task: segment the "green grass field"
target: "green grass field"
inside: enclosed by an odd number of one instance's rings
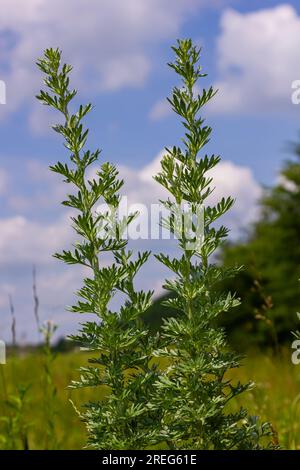
[[[71,404],[70,399],[78,406],[92,397],[90,391],[86,389],[71,391],[66,388],[72,379],[76,379],[76,369],[85,364],[87,357],[82,351],[58,355],[53,366],[53,375],[58,394],[54,399],[55,405],[54,428],[55,439],[46,431],[47,407],[42,385],[42,356],[38,354],[21,357],[9,357],[7,365],[1,366],[1,407],[0,436],[5,433],[5,417],[9,411],[13,417],[14,408],[10,409],[4,403],[7,396],[16,394],[17,385],[29,386],[26,397],[23,417],[27,430],[29,448],[34,449],[52,448],[54,440],[58,449],[81,449],[85,444],[85,430]],[[252,391],[243,395],[241,399],[243,403],[236,403],[237,406],[242,405],[248,408],[251,414],[258,415],[264,420],[270,421],[277,432],[280,446],[284,449],[300,449],[300,367],[292,364],[290,358],[290,351],[284,350],[279,357],[274,357],[270,354],[256,353],[249,354],[242,368],[233,372],[233,379],[244,381],[254,380],[257,384]],[[14,399],[13,405],[18,406],[18,400]],[[17,443],[21,448],[23,443]]]

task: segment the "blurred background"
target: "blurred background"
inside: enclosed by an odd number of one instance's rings
[[[52,258],[53,253],[69,246],[74,240],[69,221],[70,213],[60,205],[66,189],[57,176],[49,171],[49,165],[69,158],[59,138],[48,126],[57,122],[57,116],[35,100],[43,81],[34,63],[46,47],[60,47],[66,61],[74,66],[72,86],[79,89],[79,103],[91,102],[96,106],[88,119],[90,130],[89,148],[102,148],[101,160],[115,163],[125,181],[124,193],[131,203],[151,204],[160,198],[161,190],[151,178],[158,169],[164,147],[179,144],[183,133],[179,119],[171,111],[166,99],[178,79],[166,64],[172,59],[171,47],[177,38],[190,37],[203,48],[202,59],[203,71],[208,73],[199,86],[207,87],[212,85],[219,90],[214,102],[204,110],[206,121],[213,129],[212,138],[205,152],[220,154],[223,160],[214,172],[215,197],[233,195],[237,203],[223,221],[231,230],[229,239],[215,261],[229,265],[244,265],[244,269],[238,277],[219,287],[238,292],[243,305],[223,317],[222,324],[227,330],[231,346],[241,352],[247,352],[249,357],[243,374],[259,383],[249,400],[254,411],[274,421],[284,447],[299,448],[298,416],[299,370],[291,362],[292,331],[298,328],[297,312],[300,308],[300,106],[297,102],[296,80],[300,80],[300,7],[298,1],[220,0],[66,0],[62,3],[57,0],[1,0],[0,23],[0,81],[6,98],[0,108],[0,337],[13,347],[11,351],[38,351],[43,368],[47,333],[40,331],[39,326],[50,319],[58,328],[50,333],[57,350],[69,349],[63,338],[75,331],[80,318],[64,309],[71,302],[84,274],[78,267],[69,267]],[[153,257],[139,275],[138,286],[155,289],[155,303],[145,319],[154,330],[163,316],[175,313],[163,309],[157,301],[167,294],[161,288],[167,274]],[[74,364],[83,360],[70,355],[63,358],[64,365],[56,368],[52,392],[66,388]],[[168,241],[139,240],[130,244],[135,247],[176,254],[176,244]],[[23,366],[18,363],[6,365],[7,383],[16,375],[16,367],[27,384],[31,361],[25,354]],[[81,447],[82,433],[72,440],[61,428],[59,437],[48,446]],[[21,440],[15,445],[27,447],[27,430],[22,427]],[[22,407],[24,401],[18,391],[17,406]],[[63,420],[73,420],[73,410]],[[64,409],[65,390],[60,406]],[[42,393],[35,394],[42,403]],[[37,436],[33,444],[39,446]],[[284,393],[283,384],[289,389]]]

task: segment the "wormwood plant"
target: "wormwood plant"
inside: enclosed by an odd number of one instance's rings
[[[134,277],[150,256],[148,252],[140,253],[133,260],[131,252],[126,250],[127,241],[121,237],[135,215],[130,215],[119,220],[117,216],[117,210],[120,198],[119,192],[123,183],[118,177],[117,169],[107,161],[92,175],[89,168],[98,161],[100,150],[92,151],[85,149],[88,133],[82,122],[93,107],[89,104],[81,106],[73,113],[69,110],[77,91],[69,89],[69,77],[72,67],[61,63],[61,51],[47,48],[43,57],[36,63],[45,76],[46,91],[42,90],[37,97],[42,103],[60,111],[64,123],[53,126],[54,130],[64,138],[65,146],[70,153],[70,161],[66,163],[59,162],[50,169],[62,176],[67,184],[73,188],[73,193],[62,203],[76,213],[72,216],[73,228],[79,238],[72,250],[66,250],[54,256],[66,263],[85,267],[90,273],[77,293],[78,301],[70,310],[77,313],[95,315],[95,321],[84,322],[79,333],[71,337],[94,354],[87,367],[82,368],[79,382],[73,382],[72,387],[95,387],[95,401],[86,404],[84,411],[79,413],[87,428],[89,445],[98,449],[139,449],[146,448],[157,442],[159,434],[157,411],[149,407],[149,400],[153,393],[153,384],[157,375],[156,369],[150,362],[154,339],[150,337],[140,318],[150,305],[152,292],[137,291],[134,287]],[[119,293],[125,299],[117,312],[111,309],[111,300]],[[99,201],[107,204],[112,210],[96,212]],[[112,262],[107,265],[107,258],[102,259],[107,252],[111,254]],[[112,221],[115,225],[115,235],[110,230]]]
[[[212,87],[198,94],[195,90],[196,81],[205,76],[199,64],[200,50],[192,44],[191,40],[180,40],[174,50],[176,60],[168,65],[182,78],[182,87],[175,87],[169,102],[174,112],[180,116],[185,130],[182,147],[168,148],[161,162],[161,172],[154,178],[170,193],[170,198],[162,202],[168,210],[173,207],[171,203],[175,200],[178,206],[188,206],[192,230],[182,230],[178,244],[181,254],[178,258],[171,258],[162,253],[157,256],[158,260],[171,270],[173,277],[165,282],[164,288],[174,293],[164,304],[180,311],[178,317],[164,320],[162,335],[164,346],[156,351],[156,356],[169,360],[169,366],[157,382],[157,407],[163,410],[162,431],[171,449],[257,449],[261,447],[260,438],[273,434],[271,428],[267,423],[260,425],[257,418],[249,416],[244,408],[234,412],[227,411],[231,401],[242,393],[250,389],[251,384],[233,384],[228,375],[231,369],[239,367],[239,358],[228,349],[224,332],[214,324],[218,316],[239,304],[239,300],[230,293],[219,294],[215,288],[218,282],[236,273],[239,269],[223,269],[212,262],[211,257],[229,233],[226,227],[215,223],[233,206],[233,198],[223,198],[215,205],[210,205],[209,198],[213,190],[212,181],[209,171],[219,163],[221,157],[214,155],[206,155],[202,148],[208,143],[212,129],[207,125],[199,114],[200,110],[216,94]],[[199,207],[203,207],[204,241],[200,245],[196,235]],[[179,223],[171,209],[170,215],[163,220],[163,224],[175,234]]]

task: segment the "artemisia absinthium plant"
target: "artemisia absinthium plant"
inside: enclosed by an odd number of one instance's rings
[[[192,233],[196,234],[199,207],[204,207],[204,241],[197,245],[196,235],[192,237],[183,230],[178,241],[182,256],[173,259],[163,254],[156,256],[174,274],[163,286],[174,294],[164,304],[180,311],[177,318],[164,319],[162,337],[165,346],[155,351],[158,357],[168,358],[169,365],[165,373],[157,383],[158,392],[157,407],[163,410],[162,431],[170,448],[177,449],[261,449],[261,438],[273,433],[268,423],[260,425],[256,417],[249,417],[245,409],[229,413],[227,406],[230,401],[250,388],[251,384],[233,384],[228,375],[229,370],[239,367],[239,359],[227,346],[224,331],[215,324],[218,316],[240,303],[231,293],[219,294],[215,288],[216,284],[228,276],[235,275],[236,269],[226,270],[211,262],[211,257],[228,234],[228,230],[215,222],[230,209],[234,201],[231,197],[222,199],[215,205],[209,205],[208,199],[213,190],[212,181],[209,171],[220,162],[219,156],[198,155],[209,140],[211,129],[199,115],[199,111],[216,94],[212,88],[196,93],[196,82],[204,75],[199,64],[200,50],[192,44],[192,40],[180,40],[174,49],[176,60],[168,65],[182,78],[182,87],[175,87],[169,102],[173,110],[181,117],[185,130],[182,148],[175,146],[167,150],[161,162],[161,172],[154,177],[170,194],[170,198],[163,202],[167,209],[171,208],[173,200],[179,206],[188,206],[193,227]],[[177,222],[172,209],[170,215],[162,221],[174,234]]]
[[[96,320],[83,322],[79,334],[71,337],[88,350],[94,351],[94,357],[89,360],[89,366],[82,368],[80,380],[72,384],[73,387],[95,387],[96,401],[86,404],[81,416],[87,427],[88,435],[88,445],[98,449],[141,449],[148,448],[157,442],[159,433],[158,412],[149,408],[149,400],[153,392],[153,384],[157,376],[156,368],[150,364],[153,339],[140,321],[140,317],[150,305],[152,292],[136,291],[134,287],[134,277],[149,257],[148,252],[138,254],[136,259],[132,260],[132,252],[126,250],[127,241],[123,237],[124,231],[133,219],[133,214],[118,220],[117,213],[123,182],[118,179],[118,172],[112,164],[106,162],[89,178],[90,166],[97,162],[100,154],[99,149],[93,152],[85,149],[88,133],[82,122],[91,109],[91,105],[80,106],[74,114],[68,111],[77,91],[69,89],[69,77],[72,67],[61,63],[61,51],[48,48],[37,64],[45,76],[46,91],[41,91],[37,97],[42,103],[60,111],[64,123],[53,126],[54,130],[64,138],[65,144],[70,153],[70,163],[59,163],[49,168],[63,177],[65,182],[74,189],[63,204],[78,213],[72,217],[73,227],[80,238],[72,250],[67,250],[55,256],[66,263],[80,265],[89,269],[90,275],[84,279],[84,286],[77,292],[78,301],[70,310],[83,314],[95,314]],[[111,311],[111,301],[118,292],[124,300],[118,311]],[[101,261],[107,252],[111,253],[113,260],[110,265]],[[97,212],[96,207],[101,201],[112,209]],[[111,233],[112,223],[115,223],[115,232]]]

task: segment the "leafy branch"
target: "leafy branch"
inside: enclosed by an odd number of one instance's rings
[[[233,384],[228,373],[239,365],[239,357],[228,349],[224,330],[216,326],[217,317],[240,303],[234,294],[217,292],[216,285],[240,269],[225,270],[211,261],[212,256],[227,236],[228,228],[216,223],[232,206],[234,201],[231,197],[223,198],[214,205],[210,205],[210,197],[214,189],[210,170],[220,162],[220,156],[200,154],[210,138],[212,129],[200,115],[201,108],[215,96],[213,88],[197,93],[197,81],[205,76],[199,64],[201,50],[192,44],[192,40],[179,40],[177,46],[173,47],[176,60],[168,65],[181,77],[182,87],[175,87],[171,96],[168,100],[174,112],[180,116],[185,130],[182,147],[166,148],[166,152],[161,161],[161,169],[154,179],[169,192],[171,199],[162,202],[171,212],[163,222],[174,233],[173,199],[178,206],[188,205],[193,230],[193,245],[183,229],[178,244],[182,254],[172,260],[161,252],[156,258],[172,271],[173,279],[165,281],[164,287],[173,294],[164,304],[177,310],[178,317],[165,319],[162,328],[162,347],[156,350],[155,355],[169,361],[165,372],[158,380],[156,386],[158,392],[156,402],[157,409],[163,409],[162,426],[166,441],[171,449],[261,449],[261,438],[272,435],[272,428],[267,424],[259,424],[257,417],[249,417],[246,410],[242,408],[235,413],[228,411],[228,404],[239,395],[250,389],[253,384]],[[203,243],[197,243],[197,212],[201,206],[203,213]]]
[[[156,339],[150,336],[140,319],[151,304],[152,292],[136,291],[134,285],[135,276],[149,258],[150,252],[139,253],[135,261],[132,251],[126,250],[127,241],[123,236],[124,231],[133,219],[135,214],[118,220],[118,208],[123,181],[118,179],[118,172],[110,162],[104,162],[97,171],[91,172],[92,165],[98,163],[101,150],[91,151],[85,149],[89,131],[84,126],[84,119],[92,108],[91,104],[81,105],[74,114],[69,109],[77,92],[69,87],[72,66],[61,63],[61,52],[57,49],[47,49],[37,64],[45,76],[44,81],[46,88],[37,97],[42,103],[59,111],[63,118],[63,123],[52,127],[64,140],[64,144],[70,154],[68,163],[59,162],[49,168],[62,176],[64,181],[74,189],[62,203],[76,212],[72,217],[72,226],[78,237],[73,249],[63,251],[54,255],[65,263],[84,266],[90,273],[77,293],[78,300],[70,311],[82,314],[95,314],[95,321],[83,321],[79,333],[70,337],[95,355],[90,358],[88,367],[81,368],[79,381],[72,383],[71,388],[94,387],[96,400],[85,405],[85,410],[79,414],[86,425],[88,433],[88,445],[98,449],[142,449],[157,443],[159,439],[158,414],[149,404],[158,370],[151,362],[151,355]],[[111,300],[118,295],[125,298],[118,311],[111,310]],[[105,213],[97,211],[97,206],[101,201],[109,207]],[[108,251],[111,255],[112,261],[108,266],[102,256]],[[113,223],[115,231],[110,231]]]

